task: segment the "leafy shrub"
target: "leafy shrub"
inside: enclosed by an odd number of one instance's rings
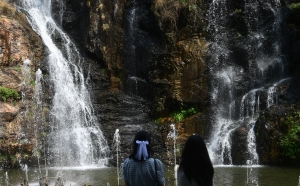
[[[179,122],[184,119],[197,113],[197,111],[193,108],[191,108],[187,110],[182,110],[178,112],[173,113],[172,116],[174,118],[175,122]]]
[[[298,113],[294,116],[289,116],[286,121],[285,124],[288,125],[288,129],[287,134],[281,137],[279,143],[280,145],[283,149],[283,155],[288,157],[291,159],[295,160],[300,154],[300,111],[298,111]]]
[[[11,89],[4,87],[0,86],[0,95],[4,102],[6,102],[9,98],[13,100],[17,100],[20,99],[20,96],[16,90]]]
[[[300,9],[300,3],[293,3],[287,6],[291,9]]]

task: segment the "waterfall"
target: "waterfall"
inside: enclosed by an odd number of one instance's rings
[[[136,44],[136,25],[138,24],[137,15],[137,4],[135,0],[133,0],[127,16],[127,21],[128,27],[125,32],[128,37],[128,38],[125,43],[127,50],[125,50],[125,54],[124,69],[127,71],[128,75],[127,83],[125,84],[128,84],[128,92],[133,95],[138,95],[138,89],[137,72],[137,68],[136,49],[137,51]]]
[[[47,53],[46,57],[48,68],[48,77],[50,81],[51,90],[53,91],[52,104],[50,108],[50,118],[48,140],[49,153],[52,154],[47,158],[56,166],[72,166],[103,165],[107,162],[108,145],[99,127],[99,124],[93,113],[93,109],[82,70],[80,65],[84,62],[75,45],[52,18],[51,6],[52,0],[19,0],[18,5],[26,14],[29,22],[36,33],[40,35],[45,45]],[[55,43],[58,39],[61,43]]]
[[[213,129],[208,144],[208,149],[214,164],[233,164],[232,153],[233,133],[242,127],[248,130],[246,144],[248,151],[243,155],[253,164],[259,164],[258,155],[256,151],[254,128],[255,123],[258,118],[262,101],[267,103],[266,108],[276,104],[276,89],[275,82],[280,82],[284,77],[284,59],[281,53],[281,35],[280,28],[281,22],[280,7],[281,5],[279,0],[268,0],[263,2],[256,0],[244,0],[243,17],[247,30],[243,35],[239,33],[237,34],[231,23],[235,9],[230,9],[232,2],[228,0],[215,0],[210,3],[207,16],[208,18],[208,30],[210,36],[209,60],[208,65],[211,84],[212,86],[210,91],[212,108],[212,125]],[[245,53],[241,59],[247,61],[247,64],[239,58],[234,58],[235,55],[243,55],[234,53],[239,46]],[[265,25],[266,14],[273,18],[271,24]],[[266,91],[268,96],[267,100],[261,100],[260,93]],[[237,46],[231,39],[239,41],[242,45]],[[247,73],[251,76],[249,81],[247,79]],[[248,84],[241,85],[246,79]],[[244,37],[238,40],[237,37]],[[270,83],[274,85],[269,87]]]

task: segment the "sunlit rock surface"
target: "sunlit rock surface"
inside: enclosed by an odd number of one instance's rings
[[[28,100],[32,94],[34,86],[30,85],[25,89],[23,88],[22,83],[23,79],[22,70],[23,62],[27,59],[31,60],[30,68],[32,72],[32,77],[31,81],[34,82],[34,74],[38,67],[40,62],[43,57],[43,46],[39,38],[35,33],[27,22],[25,15],[19,12],[12,6],[2,1],[0,4],[1,8],[0,25],[0,86],[14,90],[16,90],[19,94],[22,95],[21,91],[26,92]],[[27,158],[32,152],[32,148],[33,138],[29,132],[26,139],[24,133],[29,124],[29,123],[25,121],[24,117],[21,113],[25,111],[25,106],[21,101],[21,97],[17,100],[7,99],[5,103],[1,97],[0,102],[0,139],[1,167],[5,167],[18,166],[17,158],[22,158],[26,159],[24,156],[25,153]],[[23,157],[20,153],[21,148],[23,152]]]

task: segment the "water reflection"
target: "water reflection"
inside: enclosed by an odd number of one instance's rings
[[[252,186],[256,185],[263,186],[294,186],[299,184],[299,175],[300,169],[292,168],[285,168],[261,166],[248,167],[246,166],[219,166],[215,168],[215,173],[214,182],[216,186]],[[112,186],[118,186],[117,168],[76,168],[70,169],[69,167],[65,169],[48,169],[48,175],[50,182],[50,186],[54,186],[55,182],[59,175],[64,177],[68,183],[64,185],[81,186],[86,183],[90,183],[94,186],[106,186],[108,182]],[[9,182],[6,186],[20,186],[20,184],[25,178],[24,171],[15,169],[2,169],[0,172],[0,183],[4,183],[8,180]],[[38,186],[39,178],[39,172],[38,168],[28,168],[28,174],[29,186]],[[166,166],[165,168],[166,186],[174,186],[174,174],[172,166]],[[119,185],[124,185],[124,183],[121,179]],[[7,180],[6,174],[8,178]]]

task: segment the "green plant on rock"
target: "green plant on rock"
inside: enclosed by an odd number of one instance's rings
[[[179,122],[188,117],[193,115],[197,113],[197,111],[193,108],[191,108],[187,110],[182,110],[178,112],[176,112],[172,114],[172,119],[173,117],[175,122]]]
[[[300,112],[299,110],[295,116],[290,116],[288,117],[286,122],[284,123],[287,125],[288,129],[286,135],[282,136],[279,143],[283,150],[283,155],[290,158],[290,159],[294,160],[299,157],[300,153]]]
[[[30,83],[30,85],[35,86],[36,84],[35,80],[31,80]]]
[[[13,66],[12,69],[20,72],[22,70],[21,66],[17,65],[18,66]]]
[[[10,155],[9,158],[11,163],[13,167],[17,164],[17,159],[16,155]]]
[[[163,119],[164,118],[159,117],[161,118],[156,119],[154,122],[157,124],[162,124],[163,122],[162,123]]]
[[[191,11],[195,11],[197,8],[198,7],[194,4],[192,4],[188,6],[190,12]]]
[[[287,6],[291,9],[300,9],[300,3],[293,3]]]
[[[242,11],[241,9],[235,9],[234,14],[238,14],[243,12]]]
[[[11,89],[4,87],[0,86],[0,95],[4,102],[6,102],[8,98],[13,99],[11,100],[16,100],[20,99],[20,96],[16,90]]]
[[[0,153],[0,162],[5,161],[7,160],[7,156],[4,155]]]

